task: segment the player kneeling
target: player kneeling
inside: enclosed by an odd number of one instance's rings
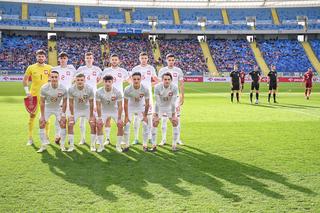
[[[160,118],[167,116],[170,120],[172,124],[173,128],[173,137],[172,150],[177,152],[177,145],[179,133],[178,124],[178,119],[176,115],[176,102],[178,91],[177,86],[171,83],[172,81],[172,76],[169,72],[162,75],[162,82],[156,85],[154,90],[155,96],[155,111],[153,115],[152,141],[153,146],[156,146],[157,136],[157,126],[158,128]]]
[[[65,151],[64,144],[65,139],[66,135],[66,119],[65,115],[67,102],[67,91],[65,87],[59,83],[59,73],[56,71],[52,71],[50,75],[50,82],[42,86],[41,91],[41,95],[40,104],[41,114],[39,122],[40,130],[40,137],[42,145],[38,151],[36,151],[40,153],[47,149],[47,145],[49,144],[45,131],[45,127],[51,115],[54,115],[60,124],[61,130],[61,144],[60,146],[62,151]],[[62,112],[60,116],[60,105],[61,101],[63,102],[62,107]]]
[[[143,123],[143,150],[148,152],[147,143],[149,133],[148,122],[147,116],[149,108],[149,100],[150,96],[148,88],[141,84],[141,72],[136,72],[132,74],[132,84],[126,87],[124,93],[124,108],[125,116],[124,137],[124,141],[126,145],[125,151],[129,150],[130,127],[131,122],[130,120],[135,113],[139,118]]]
[[[96,102],[98,118],[97,121],[98,140],[99,146],[97,152],[101,152],[104,150],[103,139],[103,127],[105,122],[105,126],[110,125],[110,119],[113,119],[117,124],[118,129],[117,136],[117,142],[116,149],[118,152],[122,152],[121,144],[123,136],[123,131],[122,110],[123,112],[122,103],[122,95],[120,91],[113,87],[113,76],[109,75],[103,76],[104,87],[100,88],[96,93]]]
[[[74,149],[74,125],[78,119],[82,117],[88,119],[91,130],[91,144],[90,148],[92,152],[96,151],[95,143],[96,137],[96,125],[95,118],[93,113],[94,103],[93,105],[94,94],[93,89],[85,83],[85,75],[81,73],[76,75],[75,84],[70,88],[68,92],[69,96],[69,102],[70,114],[68,126],[68,133],[70,146],[68,150],[71,153]]]

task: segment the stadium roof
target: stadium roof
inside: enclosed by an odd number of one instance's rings
[[[266,7],[309,7],[320,6],[320,0],[68,0],[67,4],[83,5],[98,6],[108,6],[129,8],[134,7],[145,7],[168,8],[243,8]],[[18,1],[13,1],[16,2],[42,3],[66,4],[66,0],[22,0]]]

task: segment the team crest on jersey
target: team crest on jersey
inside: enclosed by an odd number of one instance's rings
[[[48,70],[44,70],[44,74],[47,75],[48,75],[49,71],[48,73]]]
[[[93,75],[94,76],[96,76],[96,72],[94,70]]]
[[[177,77],[177,73],[173,73],[173,77]]]
[[[173,92],[169,92],[168,95],[169,96],[173,96]]]
[[[57,102],[58,98],[59,97],[52,97],[51,96],[50,101],[53,103]]]
[[[149,69],[147,72],[147,75],[151,75],[151,71]]]
[[[121,78],[122,76],[122,74],[120,73],[118,73],[118,77]]]
[[[68,71],[67,70],[66,75],[70,75],[70,71]]]
[[[115,101],[116,99],[115,95],[114,97],[113,95],[111,98],[112,101]]]
[[[142,93],[138,96],[141,98],[145,97],[144,96],[144,94]]]

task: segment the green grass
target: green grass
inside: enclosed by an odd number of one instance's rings
[[[35,153],[39,145],[38,128],[34,130],[35,147],[25,147],[27,136],[26,130],[28,117],[22,103],[23,87],[16,83],[0,83],[1,132],[0,155],[0,212],[19,212],[24,211],[41,212],[45,211],[56,212],[108,212],[112,211],[123,212],[127,211],[136,212],[258,212],[320,212],[320,154],[320,87],[316,84],[310,101],[303,99],[303,89],[300,84],[280,84],[278,104],[266,104],[266,86],[262,84],[261,105],[248,105],[248,84],[240,104],[231,104],[229,100],[229,85],[221,83],[211,84],[200,83],[186,84],[186,96],[182,120],[182,138],[186,145],[177,153],[172,153],[169,145],[159,149],[157,153],[143,153],[141,145],[135,146],[126,154],[116,153],[113,146],[101,154],[89,152],[88,146],[78,146],[75,153],[61,153],[57,145],[50,145],[48,152],[41,154]],[[115,141],[115,125],[112,130],[112,143]],[[76,141],[79,141],[79,131],[76,130]],[[171,138],[170,128],[167,136]],[[54,134],[52,126],[51,139]]]

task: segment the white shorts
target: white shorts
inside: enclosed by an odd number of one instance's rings
[[[139,120],[143,120],[143,116],[144,112],[140,110],[141,111],[131,111],[127,112],[129,113],[129,120],[132,119],[133,116],[137,116]]]
[[[160,119],[161,118],[165,118],[163,117],[172,118],[172,112],[168,111],[159,111],[158,115]]]
[[[90,113],[89,110],[81,110],[79,111],[75,111],[74,114],[74,123],[75,121],[75,124],[80,117],[82,118],[86,118],[89,122],[90,117]]]
[[[118,120],[118,112],[113,112],[109,113],[102,113],[101,117],[104,123],[105,122],[106,122],[107,119],[110,118],[114,120],[116,123]],[[121,116],[121,120],[123,117],[124,116]]]
[[[60,110],[56,109],[58,110],[52,110],[48,109],[44,111],[46,112],[44,114],[46,115],[44,115],[46,123],[48,121],[51,115],[54,115],[56,118],[56,120],[60,121],[61,117]]]

